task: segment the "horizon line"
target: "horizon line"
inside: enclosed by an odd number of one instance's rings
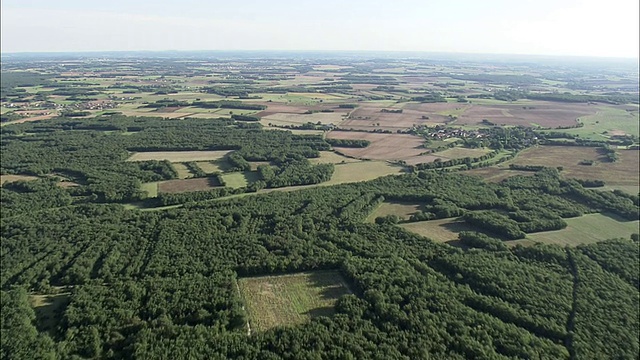
[[[498,53],[442,51],[418,50],[340,50],[322,49],[314,50],[268,49],[199,49],[183,50],[170,49],[156,50],[142,49],[140,50],[74,50],[52,51],[20,51],[2,52],[0,49],[0,56],[11,55],[45,55],[49,54],[53,55],[74,54],[122,53],[166,53],[211,52],[230,53],[234,52],[239,53],[264,53],[268,52],[281,53],[373,53],[423,54],[444,55],[499,56],[530,57],[559,58],[576,58],[591,59],[614,60],[631,60],[640,61],[640,57],[584,55],[536,54],[529,53],[527,54],[519,53]]]

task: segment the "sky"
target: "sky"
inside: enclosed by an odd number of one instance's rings
[[[304,0],[224,0],[220,1],[170,0],[141,1],[129,0],[89,1],[85,0],[1,0],[1,52],[44,52],[154,50],[295,50],[408,51],[586,56],[639,58],[639,0],[343,0],[308,1]]]

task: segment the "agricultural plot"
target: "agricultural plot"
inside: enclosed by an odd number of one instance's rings
[[[285,326],[301,324],[307,322],[311,319],[320,316],[331,316],[334,312],[334,304],[339,297],[350,292],[344,281],[337,271],[319,271],[315,272],[288,275],[245,278],[238,281],[240,291],[245,300],[247,312],[249,317],[249,328],[253,331],[264,331],[279,326]]]
[[[329,185],[372,180],[384,176],[403,173],[404,169],[403,167],[379,161],[364,161],[362,162],[355,162],[335,165],[334,173],[331,180],[320,185]]]
[[[271,115],[261,118],[260,123],[265,126],[269,126],[269,124],[278,126],[297,125],[305,124],[310,122],[314,124],[320,123],[327,125],[332,124],[337,126],[341,124],[343,120],[343,114],[338,112],[326,113],[319,113],[306,114],[302,114],[280,113]]]
[[[204,178],[198,178],[175,180],[171,180],[159,182],[157,187],[157,191],[161,193],[176,193],[185,192],[200,191],[204,191],[208,190],[212,188],[221,186],[216,177],[208,177]]]
[[[332,131],[327,134],[327,138],[332,139],[357,139],[370,141],[370,145],[364,148],[348,148],[334,147],[341,153],[356,158],[376,160],[403,160],[410,164],[429,162],[435,160],[436,157],[429,155],[420,155],[428,151],[423,146],[424,140],[416,136],[405,134],[371,133],[339,131]]]
[[[316,158],[310,158],[309,161],[313,164],[323,164],[330,163],[334,164],[349,163],[360,162],[361,160],[350,158],[342,155],[335,152],[329,151],[320,151],[320,157]]]
[[[152,182],[148,183],[143,183],[141,186],[141,190],[147,192],[147,197],[152,198],[154,198],[158,196],[158,191],[159,189],[158,182]]]
[[[224,182],[225,182],[225,186],[233,188],[239,188],[248,186],[249,184],[259,180],[260,176],[256,172],[247,171],[241,172],[228,173],[221,175]]]
[[[221,158],[220,160],[212,161],[200,161],[196,162],[196,165],[206,173],[208,174],[212,174],[218,172],[222,172],[226,169],[230,167],[230,165],[225,163]]]
[[[159,160],[166,160],[170,162],[206,161],[207,160],[219,160],[232,151],[224,150],[221,151],[175,151],[153,152],[140,152],[132,154],[127,161],[136,161]]]
[[[459,233],[463,231],[479,231],[479,229],[470,225],[464,221],[457,218],[448,218],[446,219],[432,220],[415,222],[400,224],[399,226],[409,231],[428,238],[437,242],[442,242],[457,241]]]
[[[568,225],[565,229],[560,230],[528,234],[527,238],[534,241],[563,246],[576,246],[582,244],[587,244],[614,238],[629,238],[632,233],[638,233],[640,224],[640,221],[625,221],[614,216],[605,214],[589,214],[577,218],[565,219]]]
[[[519,164],[534,165],[539,165],[551,167],[563,166],[562,174],[567,178],[596,179],[604,180],[607,185],[636,185],[640,182],[639,170],[640,152],[636,150],[618,150],[620,160],[613,162],[609,162],[599,153],[597,148],[587,147],[553,146],[542,146],[524,150],[511,162]],[[583,160],[593,160],[595,164],[588,166],[579,164]]]
[[[173,168],[176,170],[179,179],[186,179],[192,177],[193,175],[190,170],[185,164],[181,163],[172,163]]]
[[[631,135],[640,136],[640,119],[638,110],[638,106],[628,106],[598,106],[596,113],[588,116],[584,116],[580,118],[584,126],[580,128],[563,130],[571,134],[578,135],[583,138],[598,140],[605,140],[614,135]]]
[[[468,157],[473,158],[479,157],[488,153],[492,151],[489,149],[474,149],[459,147],[455,147],[443,151],[431,154],[434,156],[442,157],[448,159],[456,159]]]
[[[367,217],[366,221],[373,223],[377,217],[382,217],[390,215],[395,215],[402,219],[406,219],[408,218],[422,209],[422,206],[417,204],[398,202],[383,202]]]

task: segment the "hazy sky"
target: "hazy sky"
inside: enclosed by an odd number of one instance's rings
[[[127,0],[91,1],[83,0],[1,0],[1,52],[129,50],[382,50],[598,56],[639,58],[639,0],[367,0],[322,0],[318,1],[290,0],[225,0],[219,1],[171,0],[141,1]]]

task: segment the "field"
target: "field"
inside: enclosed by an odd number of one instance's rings
[[[295,325],[304,323],[315,317],[322,316],[331,316],[334,312],[335,301],[341,296],[350,293],[339,273],[335,271],[317,271],[319,272],[304,273],[289,275],[257,277],[240,279],[238,283],[240,291],[245,301],[249,319],[249,331],[264,331],[277,326]]]
[[[403,168],[402,167],[379,161],[364,161],[362,162],[358,162],[335,165],[335,170],[331,180],[320,185],[330,185],[371,180],[384,176],[403,173]]]
[[[261,118],[260,123],[267,127],[270,124],[278,126],[295,125],[301,125],[310,122],[315,124],[319,123],[328,125],[329,124],[340,125],[343,120],[343,114],[338,112],[334,112],[330,113],[297,114],[285,113],[278,113]]]
[[[424,140],[416,136],[405,134],[372,133],[339,131],[332,131],[328,133],[327,138],[332,139],[358,139],[370,141],[370,145],[364,148],[349,148],[335,147],[336,150],[345,155],[358,158],[376,160],[402,160],[410,164],[430,162],[436,159],[436,156],[420,154],[429,151],[423,147]]]
[[[186,179],[192,177],[193,175],[189,169],[185,164],[175,162],[171,164],[176,171],[179,179]]]
[[[224,151],[175,151],[153,152],[141,152],[133,153],[128,160],[129,161],[165,160],[172,162],[184,162],[195,161],[216,160],[220,159],[232,151],[222,150]]]
[[[457,220],[457,218],[448,218],[446,219],[432,220],[400,224],[401,227],[407,230],[438,242],[444,242],[457,241],[459,232],[466,231],[478,231],[478,229],[468,224],[462,220]]]
[[[434,156],[441,157],[444,159],[456,159],[468,157],[473,158],[479,157],[488,153],[492,151],[489,149],[474,149],[459,147],[455,147],[443,151],[431,154]]]
[[[141,190],[147,192],[149,198],[153,198],[157,197],[159,188],[158,182],[152,182],[148,183],[143,183],[141,186]]]
[[[578,135],[582,138],[600,140],[604,140],[608,139],[610,135],[619,135],[626,134],[640,136],[640,131],[639,127],[640,121],[639,117],[638,106],[598,106],[595,114],[581,117],[581,120],[584,125],[583,127],[564,131],[568,133]]]
[[[19,181],[27,181],[36,180],[39,178],[38,177],[26,175],[10,175],[6,174],[8,175],[0,175],[0,185],[6,183],[14,182]]]
[[[336,164],[347,163],[360,162],[361,160],[350,158],[331,151],[320,151],[320,157],[316,158],[310,158],[309,161],[313,164],[320,164],[331,163]]]
[[[249,171],[241,172],[227,173],[222,175],[222,178],[226,185],[225,186],[233,188],[238,188],[245,187],[251,183],[259,179],[259,175],[257,173]]]
[[[507,166],[503,164],[499,164],[499,165],[483,168],[474,169],[462,172],[460,173],[462,174],[474,176],[478,176],[482,178],[486,181],[493,182],[499,182],[512,176],[520,175],[527,176],[532,176],[535,172],[526,171],[510,170]]]
[[[399,202],[384,202],[373,211],[367,218],[366,222],[374,222],[377,217],[381,217],[389,215],[395,215],[401,218],[407,219],[412,215],[421,210],[421,205]]]
[[[517,164],[536,165],[540,165],[552,167],[563,166],[562,174],[567,178],[594,179],[604,180],[607,185],[637,185],[640,180],[639,169],[640,151],[634,150],[618,150],[620,159],[616,162],[609,162],[600,154],[596,148],[588,147],[543,146],[523,150],[512,162]],[[595,160],[594,165],[588,166],[579,164],[583,160]]]
[[[200,161],[196,162],[197,166],[201,168],[205,173],[210,174],[212,174],[218,172],[223,172],[226,167],[227,169],[228,165],[229,164],[222,163],[222,159],[217,161]]]
[[[565,229],[554,231],[536,233],[527,235],[527,238],[534,241],[565,246],[576,246],[580,244],[586,244],[613,238],[629,238],[632,233],[638,233],[640,224],[640,221],[626,221],[617,219],[613,216],[609,216],[605,214],[589,214],[577,218],[565,219],[568,225]]]
[[[210,177],[206,178],[198,178],[163,181],[159,182],[157,191],[161,193],[175,193],[197,191],[203,191],[208,190],[215,187],[219,187],[220,185],[215,177]]]
[[[582,103],[566,103],[535,101],[529,101],[525,106],[509,104],[508,102],[501,102],[506,105],[473,105],[461,114],[455,122],[456,125],[475,125],[481,123],[484,118],[495,124],[502,125],[540,126],[554,128],[560,126],[573,126],[577,124],[576,119],[595,114],[599,110],[595,106]]]

